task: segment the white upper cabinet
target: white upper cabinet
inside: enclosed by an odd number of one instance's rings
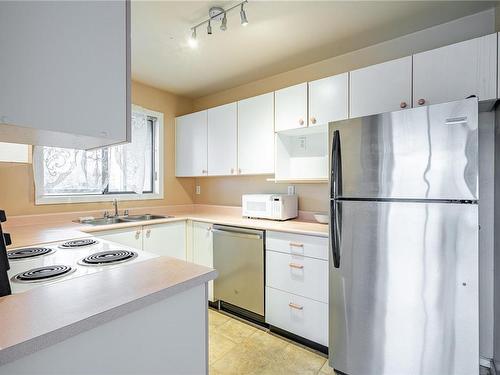
[[[131,103],[130,94],[130,2],[124,1],[67,2],[62,1],[18,2],[0,2],[0,139],[6,142],[55,146],[83,149],[99,147],[130,140]]]
[[[350,117],[352,118],[397,110],[403,108],[411,108],[412,62],[412,56],[402,58],[398,59],[356,70],[350,72]]]
[[[238,174],[248,175],[255,174],[270,174],[274,173],[274,95],[272,92],[262,95],[239,101],[238,104]]]
[[[275,131],[279,131],[298,128],[307,127],[307,91],[308,87],[307,83],[302,83],[300,84],[275,91]]]
[[[476,95],[480,101],[495,99],[497,91],[497,35],[493,34],[413,55],[413,103],[414,107],[422,105],[435,104],[463,99],[472,95]]]
[[[314,81],[309,82],[309,90],[308,94],[309,100],[309,116],[308,120],[309,126],[322,125],[327,124],[332,121],[344,120],[348,118],[348,73],[341,74]]]
[[[208,112],[208,175],[215,176],[233,175],[237,173],[237,102],[209,109]]]
[[[183,177],[202,176],[207,175],[207,110],[202,111],[182,116],[176,118],[176,125],[175,129],[176,139],[176,177]]]

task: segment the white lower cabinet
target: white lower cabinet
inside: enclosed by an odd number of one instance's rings
[[[313,258],[328,260],[328,237],[323,237],[297,234],[282,232],[266,231],[266,250],[270,250]]]
[[[111,241],[122,245],[140,250],[142,250],[143,244],[143,239],[142,226],[129,228],[117,229],[92,233],[96,237],[101,238],[105,240]]]
[[[266,266],[267,272],[266,285],[278,289],[326,303],[328,302],[328,261],[306,257],[298,255],[285,254],[272,251],[266,251]]]
[[[328,346],[328,304],[324,303],[269,287],[266,287],[266,322],[272,325],[325,346]]]
[[[140,250],[146,251],[163,256],[168,256],[186,260],[186,221],[177,221],[167,223],[111,230],[92,233],[97,237]]]
[[[197,264],[213,268],[213,245],[212,224],[208,223],[194,221],[192,224],[192,240],[193,262]],[[213,281],[209,281],[208,286],[208,299],[213,302],[214,301],[213,292]]]
[[[271,325],[325,346],[328,346],[328,238],[279,232],[266,231],[266,322]]]
[[[186,251],[186,221],[178,221],[174,222],[143,226],[143,250],[163,256],[169,256],[184,260],[187,260]]]

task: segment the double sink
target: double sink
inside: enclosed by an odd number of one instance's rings
[[[146,214],[141,215],[130,215],[124,216],[108,217],[89,219],[83,219],[78,222],[84,224],[97,225],[108,225],[112,224],[132,222],[145,221],[160,219],[172,218],[175,216],[169,216]]]

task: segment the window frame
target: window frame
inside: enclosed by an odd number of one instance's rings
[[[48,195],[38,194],[35,186],[35,205],[55,204],[76,203],[88,203],[113,201],[114,199],[135,201],[138,200],[155,200],[164,198],[164,130],[163,113],[158,112],[141,107],[136,105],[132,105],[132,111],[142,113],[149,117],[157,119],[153,125],[153,143],[154,151],[152,156],[153,160],[152,182],[153,192],[145,192],[142,194],[138,194],[131,192],[117,192],[101,194],[88,194]]]

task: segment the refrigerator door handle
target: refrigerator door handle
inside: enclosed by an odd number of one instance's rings
[[[336,207],[338,203],[334,200],[330,200],[331,208],[331,214],[332,218],[330,226],[330,231],[332,252],[332,256],[333,264],[335,268],[340,268],[340,218],[339,211],[340,207]]]
[[[342,170],[341,157],[340,138],[340,134],[339,130],[335,130],[333,136],[332,145],[331,168],[331,178],[330,195],[332,199],[334,199],[342,195]]]

